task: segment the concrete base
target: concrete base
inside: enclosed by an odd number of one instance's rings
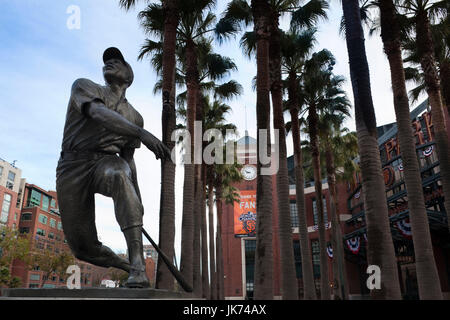
[[[45,300],[50,299],[55,300],[107,300],[111,299],[130,300],[140,299],[155,300],[166,299],[164,300],[192,299],[190,294],[157,289],[143,289],[121,288],[86,288],[78,289],[56,288],[30,289],[20,288],[13,289],[1,289],[1,293],[0,300]]]

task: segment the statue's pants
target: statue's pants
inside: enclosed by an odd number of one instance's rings
[[[61,158],[58,164],[56,186],[58,197],[58,202],[64,233],[70,247],[75,252],[89,252],[93,254],[103,245],[98,240],[95,222],[95,192],[113,198],[116,219],[122,231],[130,228],[142,226],[143,207],[133,184],[131,170],[127,162],[116,155],[103,155],[97,159],[87,159],[65,160]]]

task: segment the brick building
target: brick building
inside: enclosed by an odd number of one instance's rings
[[[47,191],[33,184],[25,184],[22,205],[18,222],[18,227],[21,234],[29,236],[33,243],[33,247],[37,249],[46,249],[58,254],[64,251],[70,251],[64,236],[58,205],[57,196],[55,191]],[[60,277],[54,273],[47,277],[43,271],[38,267],[31,269],[25,265],[22,261],[17,260],[13,263],[12,270],[12,275],[20,277],[22,281],[22,287],[31,288],[37,288],[42,285],[47,288],[62,287],[66,286],[65,277]],[[86,287],[99,286],[102,279],[107,278],[108,269],[96,266],[77,260],[74,262],[81,268],[81,286]]]
[[[223,203],[222,229],[225,299],[240,299],[253,298],[254,263],[256,242],[254,231],[256,215],[256,140],[246,135],[237,142],[238,159],[245,164],[242,170],[244,180],[234,186],[240,191],[240,202],[233,205]],[[397,259],[402,292],[405,298],[417,298],[417,284],[415,276],[414,255],[408,220],[407,199],[396,136],[397,130],[396,123],[378,127],[380,152],[382,159],[391,224],[391,228]],[[443,202],[438,163],[433,141],[431,118],[425,101],[411,112],[411,118],[417,141],[417,151],[422,173],[423,183],[436,263],[438,268],[442,289],[445,297],[450,298],[450,240],[447,231],[447,220]],[[366,287],[367,273],[365,230],[363,198],[359,177],[355,176],[354,184],[337,184],[338,204],[337,212],[343,237],[345,257],[346,280],[350,299],[359,299],[370,293]],[[316,197],[313,181],[306,181],[304,186],[306,215],[317,292],[320,293],[320,259],[317,224]],[[287,159],[290,181],[290,202],[294,252],[300,298],[302,295],[301,254],[300,250],[295,190],[295,176],[293,166],[293,155]],[[278,213],[276,185],[276,175],[273,175],[272,183],[273,193],[273,209],[272,213],[274,270],[273,275],[274,299],[280,298],[280,257],[278,237]],[[326,229],[326,241],[330,241],[330,223],[327,216],[330,206],[327,179],[322,182]],[[333,280],[332,253],[329,253],[328,266],[329,280]],[[448,128],[450,128],[450,122],[447,118]]]

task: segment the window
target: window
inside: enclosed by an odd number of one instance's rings
[[[45,230],[38,228],[37,229],[36,234],[38,235],[45,236]]]
[[[40,286],[40,284],[32,283],[30,283],[29,286],[29,288],[39,288]]]
[[[13,197],[9,194],[5,193],[4,196],[1,214],[0,218],[0,222],[5,223],[8,221],[9,212],[11,203],[11,198]]]
[[[313,199],[313,211],[314,225],[318,225],[318,215],[316,203],[316,199]],[[327,210],[326,202],[326,198],[324,196],[323,201],[323,206],[324,220],[324,224],[326,224],[328,223]]]
[[[14,182],[16,174],[14,172],[10,171],[9,171],[7,180],[6,185],[7,188],[11,190],[14,188]]]
[[[44,211],[48,211],[49,207],[49,197],[48,197],[44,195],[43,194],[42,201],[42,208]]]
[[[40,206],[41,198],[41,193],[33,189],[32,189],[30,197],[29,197],[27,206],[31,207],[34,206]]]
[[[12,181],[10,182],[14,183],[16,174],[14,172],[10,171],[9,170],[8,177],[8,181]]]
[[[296,273],[296,278],[298,279],[302,279],[302,270],[301,251],[300,244],[299,240],[294,240],[293,243],[294,254]]]
[[[22,234],[26,234],[30,232],[30,228],[28,227],[21,227],[19,230],[20,233]]]
[[[244,240],[245,242],[245,258],[246,286],[246,295],[249,299],[253,298],[254,284],[254,274],[255,256],[256,244],[256,240]]]
[[[51,218],[50,221],[50,227],[55,228],[56,226],[56,220]]]
[[[55,238],[54,233],[50,232],[49,231],[48,238],[53,239]]]
[[[30,280],[33,281],[40,281],[40,274],[30,274]]]
[[[51,202],[50,207],[55,208],[56,208],[56,203],[55,199],[52,199]]]
[[[62,223],[60,222],[57,223],[57,228],[58,230],[62,230]]]
[[[293,228],[295,228],[299,226],[298,215],[296,202],[295,201],[291,201],[290,204],[290,208],[291,226]]]
[[[21,217],[21,221],[28,221],[32,220],[32,213],[22,213]]]
[[[3,168],[4,167],[0,166],[0,176],[2,176]]]
[[[313,264],[313,269],[314,277],[316,278],[320,278],[320,250],[319,241],[317,240],[313,240],[311,243],[312,256]]]
[[[47,224],[48,218],[46,215],[42,214],[40,214],[38,219],[40,223],[45,224]]]

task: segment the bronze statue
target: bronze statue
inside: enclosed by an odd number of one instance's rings
[[[143,209],[136,173],[136,168],[133,157],[136,148],[140,147],[141,142],[159,158],[166,159],[170,158],[170,151],[162,142],[143,128],[143,118],[128,102],[125,96],[126,89],[133,83],[133,72],[131,67],[125,60],[119,49],[112,47],[105,50],[103,57],[104,64],[103,73],[106,83],[105,87],[86,79],[78,79],[73,84],[65,122],[61,155],[58,163],[56,185],[63,228],[67,242],[75,256],[79,259],[102,267],[115,267],[129,272],[129,277],[126,283],[126,287],[143,288],[150,286],[146,275],[142,241]],[[118,256],[98,240],[95,222],[95,192],[112,198],[114,202],[115,216],[125,237],[128,249],[129,261]]]

